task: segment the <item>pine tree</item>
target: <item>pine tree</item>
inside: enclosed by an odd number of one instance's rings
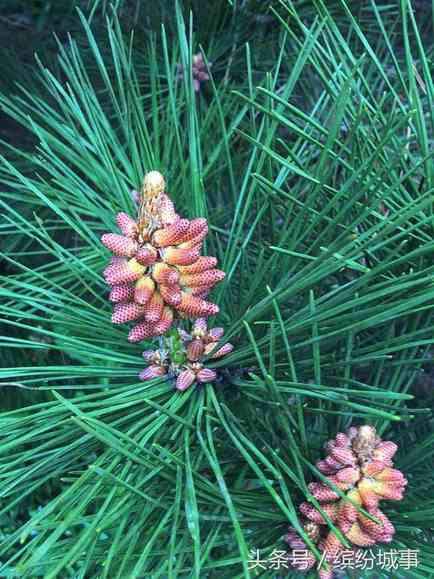
[[[312,558],[311,578],[325,550],[304,518],[321,520],[321,534],[349,550],[363,535],[337,523],[334,502],[349,510],[345,484],[355,484],[353,459],[340,451],[359,431],[377,436],[363,446],[356,437],[357,457],[370,457],[382,440],[394,445],[393,468],[399,473],[400,492],[376,486],[397,500],[377,504],[355,501],[350,519],[364,526],[391,543],[368,545],[375,556],[389,549],[418,554],[418,566],[351,570],[347,576],[421,578],[434,574],[432,470],[434,465],[432,402],[433,250],[433,180],[432,149],[434,88],[431,72],[432,49],[410,0],[401,0],[399,10],[370,0],[351,11],[346,2],[283,2],[265,4],[270,19],[261,23],[253,3],[218,3],[203,20],[183,6],[161,2],[157,19],[151,8],[132,34],[121,1],[113,10],[97,1],[80,19],[83,36],[59,46],[58,73],[39,63],[38,89],[17,88],[16,94],[0,94],[1,110],[27,130],[35,146],[28,152],[5,145],[0,159],[2,258],[6,268],[0,286],[2,412],[0,416],[1,575],[22,577],[169,578],[299,577],[288,553],[291,543],[307,547]],[[199,310],[173,334],[173,327],[129,341],[126,325],[112,323],[112,295],[104,278],[109,248],[136,260],[139,249],[134,238],[100,237],[116,230],[116,214],[138,216],[137,193],[150,170],[164,174],[167,193],[184,223],[169,235],[184,235],[190,223],[207,222],[207,236],[201,239],[201,255],[226,274],[205,298],[215,305],[205,326]],[[199,369],[178,382],[172,365],[154,355],[166,339],[179,366],[195,363],[203,354],[209,380],[200,380]],[[128,321],[132,312],[116,309],[115,321]],[[191,272],[184,272],[184,287],[195,287]],[[151,270],[154,284],[170,273]],[[222,357],[213,357],[215,343],[226,349]],[[280,552],[289,565],[273,564]],[[108,10],[102,35],[101,8]],[[320,576],[331,576],[326,560]],[[161,16],[163,26],[147,33]]]

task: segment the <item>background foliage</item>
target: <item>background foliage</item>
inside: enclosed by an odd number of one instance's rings
[[[259,548],[264,555],[284,548],[282,537],[289,523],[298,527],[296,505],[306,497],[324,441],[352,424],[373,423],[383,437],[399,443],[397,465],[409,479],[405,500],[385,510],[397,528],[393,547],[419,549],[420,566],[396,576],[425,578],[434,574],[432,473],[434,443],[432,412],[433,240],[433,145],[432,16],[427,3],[360,3],[285,1],[268,3],[252,1],[238,3],[160,2],[158,9],[132,2],[86,2],[71,16],[71,35],[38,58],[30,76],[0,93],[0,108],[13,127],[21,126],[27,146],[4,139],[0,158],[2,275],[0,294],[2,408],[0,460],[1,575],[27,577],[256,577],[248,564],[250,550]],[[131,191],[151,168],[161,170],[180,213],[209,219],[208,253],[217,256],[227,276],[212,295],[222,311],[218,319],[236,350],[219,364],[220,382],[180,394],[166,381],[138,382],[144,346],[127,344],[125,328],[111,325],[107,289],[100,274],[109,258],[98,237],[113,227],[116,210],[135,211]],[[203,53],[211,78],[196,95],[191,84],[192,54]],[[58,26],[54,11],[41,26]],[[177,62],[189,73],[177,79]],[[260,576],[279,577],[278,571],[266,571]]]

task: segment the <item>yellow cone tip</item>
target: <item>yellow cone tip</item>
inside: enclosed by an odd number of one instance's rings
[[[163,175],[157,171],[151,171],[145,175],[143,183],[143,193],[146,197],[151,198],[159,195],[164,192],[165,188],[165,181]]]

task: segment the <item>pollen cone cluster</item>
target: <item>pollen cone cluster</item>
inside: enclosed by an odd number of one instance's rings
[[[202,243],[208,232],[207,219],[199,218],[191,220],[181,218],[176,212],[172,202],[165,192],[165,182],[161,174],[155,171],[145,175],[137,220],[122,212],[117,214],[116,221],[122,234],[108,233],[103,235],[101,241],[113,254],[110,264],[104,271],[104,277],[111,288],[110,299],[114,304],[112,320],[114,324],[135,323],[129,334],[128,338],[132,343],[163,334],[171,327],[175,317],[194,318],[218,314],[218,306],[205,299],[215,284],[224,278],[224,272],[215,268],[217,262],[216,258],[201,256]]]
[[[195,321],[191,334],[181,329],[173,331],[167,338],[163,347],[158,350],[148,350],[143,353],[144,358],[150,364],[140,374],[141,380],[150,380],[157,377],[166,376],[174,379],[176,388],[181,391],[186,390],[196,382],[201,383],[216,381],[217,373],[214,369],[206,368],[204,364],[206,356],[214,359],[223,357],[233,350],[233,346],[229,342],[218,348],[218,344],[224,333],[223,328],[218,327],[208,330],[206,318],[200,318]]]
[[[397,445],[390,441],[384,441],[377,436],[374,427],[366,425],[350,428],[347,433],[338,433],[336,438],[326,443],[327,457],[317,462],[317,468],[346,496],[345,500],[324,482],[313,482],[308,487],[311,493],[318,501],[322,510],[340,530],[350,544],[356,549],[373,546],[379,543],[390,543],[395,531],[393,525],[379,507],[380,500],[402,500],[407,481],[399,470],[394,469],[392,459],[397,450]],[[319,578],[324,579],[331,579],[333,575],[333,561],[342,550],[348,550],[329,528],[326,520],[317,508],[307,501],[298,506],[302,515],[300,519],[307,534],[318,547],[329,566],[319,570]],[[308,548],[292,527],[283,540],[293,549],[309,550]],[[307,568],[312,568],[316,563],[315,557],[309,551]],[[357,507],[361,508],[374,517],[375,521],[358,511]],[[297,562],[293,561],[293,566],[306,571],[306,560],[303,560],[303,568],[297,567]]]
[[[196,53],[198,54],[193,55],[192,62],[192,75],[194,91],[199,93],[202,83],[210,79],[205,62],[201,53]],[[182,64],[177,64],[177,80],[179,81],[184,78],[184,68]],[[212,65],[208,62],[208,66]]]

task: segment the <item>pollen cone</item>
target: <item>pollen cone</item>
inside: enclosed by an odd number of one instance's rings
[[[217,264],[217,259],[214,257],[200,256],[194,263],[190,265],[182,266],[177,266],[182,276],[183,275],[194,274],[203,272],[209,270],[213,269]]]
[[[138,263],[135,259],[131,259],[131,260],[113,264],[108,266],[104,272],[104,275],[109,285],[116,285],[132,283],[139,279],[143,275],[145,268]]]
[[[155,323],[159,321],[162,315],[163,310],[164,306],[164,302],[159,292],[155,291],[146,306],[145,319],[146,321]]]
[[[223,271],[216,269],[210,269],[200,273],[183,275],[181,277],[181,282],[183,286],[190,287],[196,287],[198,286],[211,287],[223,279],[224,279],[225,275]]]
[[[136,241],[127,237],[120,235],[112,233],[108,233],[101,236],[101,241],[114,255],[124,257],[133,257],[137,251],[138,245]]]
[[[151,265],[156,262],[157,257],[157,253],[152,247],[148,245],[141,248],[137,251],[135,258],[141,265],[146,266]]]
[[[228,354],[233,351],[234,347],[231,343],[227,343],[225,344],[220,348],[213,352],[217,344],[213,343],[209,343],[205,348],[205,353],[206,355],[211,354],[213,359],[219,358],[224,356]]]
[[[152,275],[155,281],[160,284],[167,285],[171,286],[176,284],[179,280],[179,272],[175,268],[171,267],[165,263],[160,262],[155,265],[153,269]]]
[[[187,232],[189,231],[190,223],[187,219],[178,219],[174,223],[156,231],[153,236],[153,241],[156,246],[161,247],[165,247],[178,244],[184,240]]]
[[[183,391],[190,387],[192,385],[196,378],[195,374],[192,370],[188,369],[180,373],[176,381],[176,388],[181,391]]]
[[[162,335],[168,331],[171,326],[173,322],[174,317],[173,310],[169,307],[165,306],[163,309],[160,320],[155,324],[155,335]]]
[[[112,316],[112,324],[122,324],[131,321],[135,320],[143,316],[144,308],[138,304],[133,302],[129,303],[119,303],[115,304]]]
[[[219,311],[218,306],[210,302],[208,302],[200,298],[182,292],[181,297],[181,302],[177,309],[182,312],[185,312],[188,316],[193,317],[198,317],[216,315]]]
[[[119,212],[116,217],[116,222],[119,228],[126,237],[132,237],[137,234],[138,230],[136,221],[124,212]]]
[[[176,308],[181,302],[182,297],[181,293],[181,289],[177,284],[170,286],[161,285],[159,288],[160,293],[165,303]]]
[[[138,304],[145,305],[149,302],[152,297],[155,290],[155,284],[153,280],[149,277],[141,277],[136,283],[134,290],[134,299]]]
[[[205,382],[210,382],[216,380],[217,376],[217,373],[212,369],[206,368],[200,369],[196,376],[198,382],[207,383]]]
[[[145,380],[143,381],[154,379],[154,378],[162,376],[166,374],[166,370],[161,366],[157,365],[151,365],[146,368],[140,372],[139,376],[141,380]]]
[[[134,285],[123,284],[112,287],[109,297],[109,300],[115,303],[124,302],[128,302],[132,300],[134,296]]]
[[[193,249],[189,248],[169,247],[164,250],[164,254],[163,257],[165,262],[170,265],[191,265],[198,259],[199,255],[199,250],[195,248]]]
[[[204,346],[202,340],[196,338],[188,344],[187,349],[187,356],[190,361],[197,361],[202,355],[204,351]]]
[[[370,535],[362,530],[362,529],[356,521],[345,535],[352,543],[358,546],[363,547],[373,546],[376,542],[374,538]]]
[[[149,322],[145,321],[146,322],[141,322],[132,328],[129,333],[128,338],[129,342],[139,342],[143,340],[151,337],[155,335],[154,331],[155,325]]]

